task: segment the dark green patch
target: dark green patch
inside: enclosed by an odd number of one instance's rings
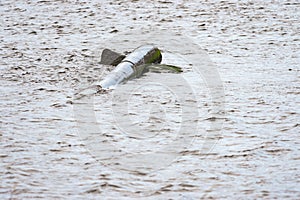
[[[147,68],[147,71],[151,72],[160,73],[180,73],[184,71],[179,67],[173,65],[161,64],[152,64],[154,65],[149,65],[145,68]]]

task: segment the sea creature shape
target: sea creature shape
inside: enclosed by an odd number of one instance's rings
[[[182,72],[181,68],[175,66],[163,64],[159,64],[162,59],[162,55],[160,50],[156,47],[152,45],[144,45],[137,48],[131,53],[124,58],[116,67],[113,71],[101,80],[99,84],[102,89],[110,89],[114,88],[119,84],[127,80],[134,78],[140,77],[144,73],[149,71],[156,72],[169,72],[178,73]],[[111,51],[104,50],[101,57],[110,57],[103,54],[107,53],[111,53]]]

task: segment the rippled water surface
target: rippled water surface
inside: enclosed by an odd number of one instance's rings
[[[202,1],[198,3],[190,0],[164,1],[66,1],[20,1],[2,0],[0,4],[1,19],[0,44],[1,53],[0,68],[1,72],[0,97],[0,199],[133,199],[137,198],[152,199],[300,199],[300,155],[299,150],[300,72],[300,28],[299,24],[300,5],[298,1]],[[99,64],[101,50],[106,47],[121,52],[130,51],[140,44],[161,41],[157,46],[163,49],[164,63],[183,66],[184,74],[148,73],[138,79],[131,80],[112,91],[79,97],[78,92],[91,87],[113,68]],[[210,86],[211,77],[196,72],[192,61],[186,58],[199,58],[203,68],[212,67],[220,77],[220,85]],[[203,50],[194,57],[195,52],[189,51],[196,44]],[[184,38],[189,38],[193,45],[185,45]],[[176,44],[181,41],[181,45],[171,45],[167,50],[168,44]]]

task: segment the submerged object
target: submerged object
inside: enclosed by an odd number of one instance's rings
[[[124,81],[129,79],[138,77],[143,73],[145,72],[147,66],[152,63],[160,63],[162,59],[162,57],[161,53],[159,49],[151,45],[145,45],[137,48],[131,53],[124,58],[109,75],[108,75],[99,83],[102,89],[109,89],[114,87],[120,83]]]
[[[145,45],[137,48],[131,53],[128,55],[126,57],[121,54],[112,51],[108,49],[104,49],[101,56],[101,64],[112,65],[117,65],[115,69],[109,74],[101,81],[89,87],[83,89],[76,93],[77,99],[94,94],[99,93],[104,93],[108,91],[108,89],[113,89],[119,84],[127,80],[141,76],[144,72],[152,72],[159,73],[163,72],[172,73],[179,73],[183,72],[181,68],[173,65],[163,64],[159,64],[162,60],[162,55],[159,49],[151,45]],[[120,57],[125,57],[123,60],[120,59]]]

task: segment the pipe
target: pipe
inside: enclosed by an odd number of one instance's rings
[[[110,89],[115,87],[120,83],[127,80],[132,78],[139,77],[145,70],[146,63],[147,64],[156,63],[160,63],[162,59],[162,57],[161,53],[159,49],[151,45],[145,45],[137,48],[131,53],[123,59],[121,63],[119,63],[113,71],[109,74],[99,83],[102,89]]]

